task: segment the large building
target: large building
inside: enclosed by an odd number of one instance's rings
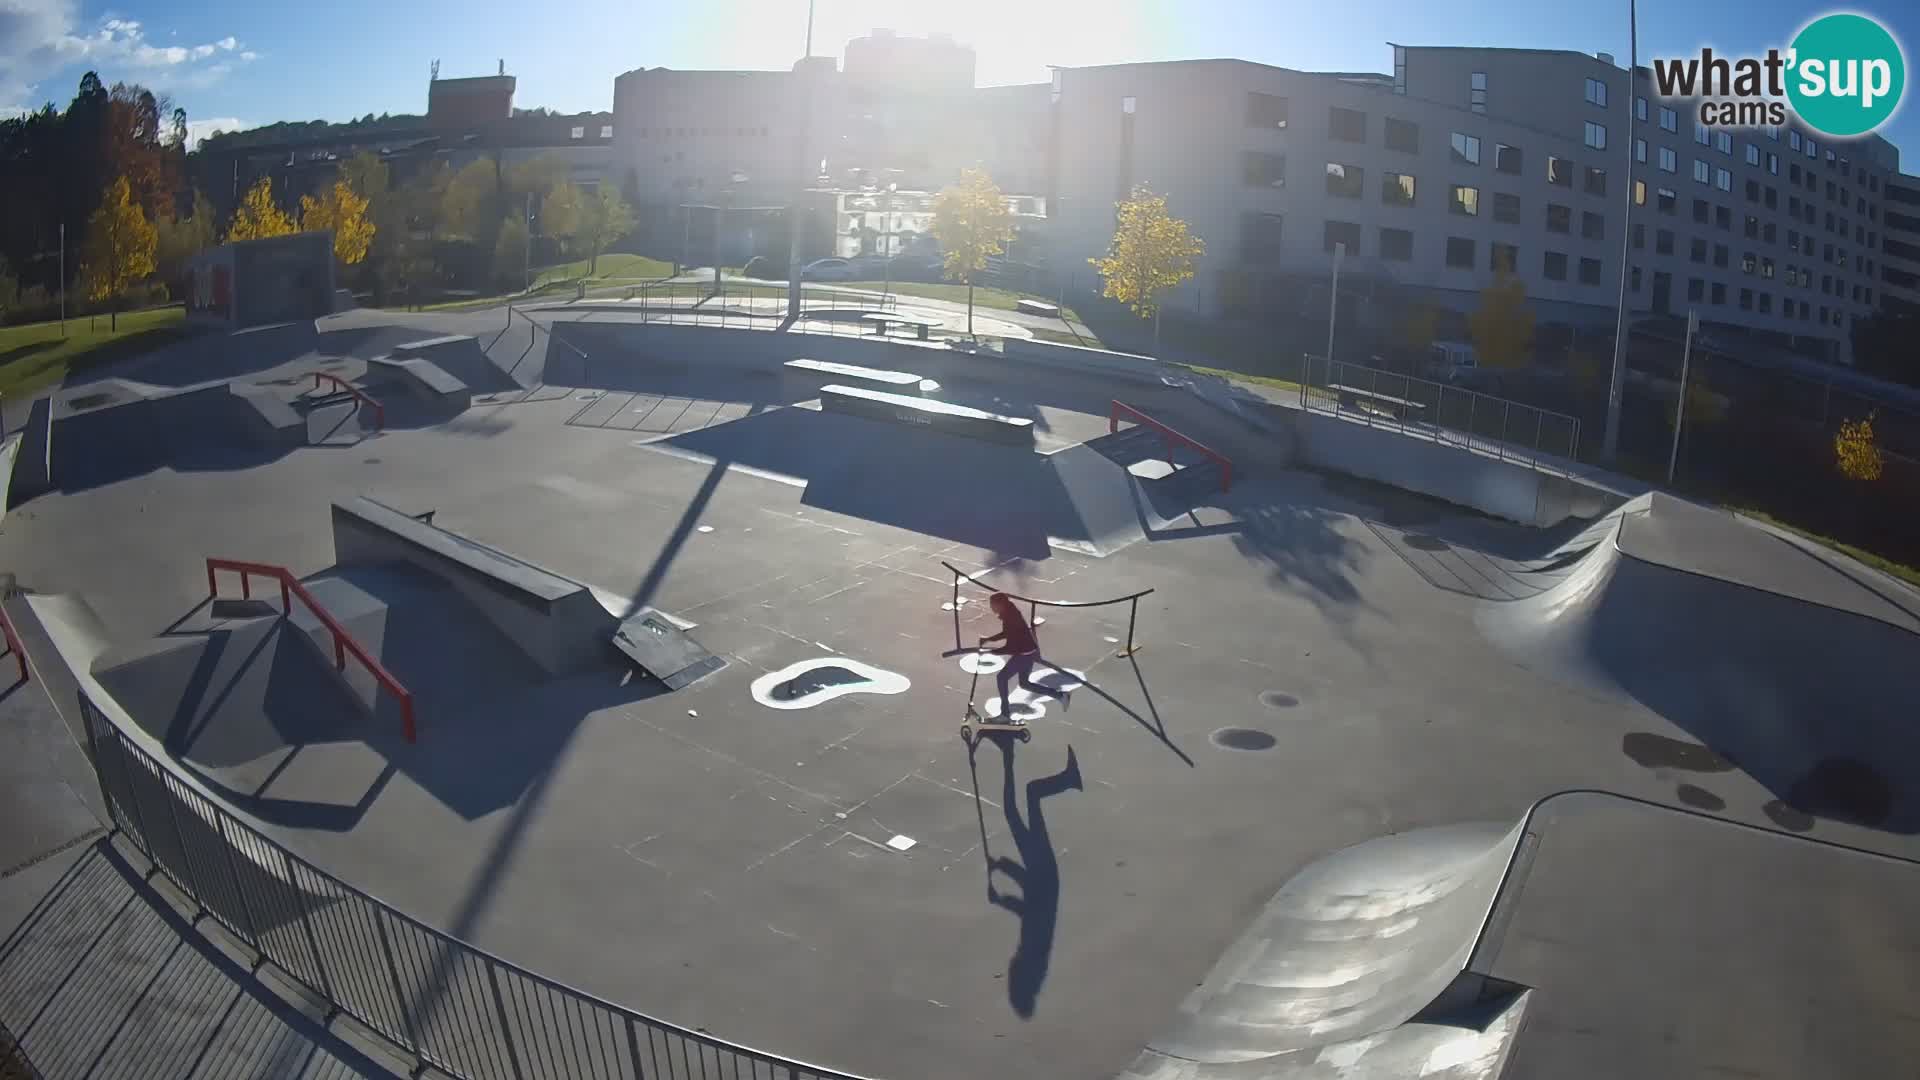
[[[1905,174],[1887,178],[1882,216],[1881,283],[1884,309],[1892,313],[1920,315],[1920,177]]]
[[[1875,310],[1882,206],[1898,166],[1897,150],[1878,136],[1833,145],[1797,127],[1727,131],[1696,125],[1689,102],[1660,100],[1643,68],[1633,81],[1609,56],[1560,51],[1394,47],[1393,75],[1304,72],[1234,60],[1204,60],[1059,69],[1054,83],[1057,167],[1049,191],[1056,265],[1068,265],[1106,248],[1115,200],[1136,184],[1151,184],[1209,245],[1200,273],[1168,303],[1198,311],[1297,305],[1303,282],[1327,279],[1335,246],[1345,244],[1348,274],[1461,311],[1471,309],[1499,266],[1512,266],[1543,320],[1611,327],[1618,290],[1631,147],[1633,188],[1629,304],[1635,313],[1684,314],[1765,331],[1844,360],[1852,322]]]

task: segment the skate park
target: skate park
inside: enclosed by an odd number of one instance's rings
[[[5,607],[33,673],[86,755],[117,842],[230,936],[418,1064],[456,1076],[1587,1076],[1884,1072],[1920,1047],[1907,966],[1920,800],[1910,731],[1920,597],[1877,572],[1710,508],[1272,398],[1149,360],[1027,341],[874,335],[856,321],[657,311],[610,304],[426,314],[352,310],[305,323],[194,339],[91,375],[24,411],[0,546],[18,588]],[[970,703],[992,713],[993,671],[970,647],[996,629],[985,600],[996,589],[1019,596],[1041,643],[1040,679],[1068,697],[1013,696],[1030,738],[958,735]]]

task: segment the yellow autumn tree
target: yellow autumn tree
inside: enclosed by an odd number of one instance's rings
[[[1195,276],[1195,260],[1205,252],[1204,242],[1191,234],[1187,222],[1168,214],[1166,198],[1143,186],[1135,189],[1129,198],[1116,204],[1116,227],[1106,256],[1087,260],[1096,268],[1104,281],[1103,296],[1126,303],[1141,319],[1153,319],[1158,313],[1158,296]]]
[[[273,197],[270,178],[262,178],[249,188],[230,221],[225,238],[227,242],[267,238],[294,234],[297,230],[291,217],[279,209]]]
[[[1494,281],[1482,291],[1479,306],[1468,318],[1478,366],[1510,369],[1524,366],[1530,357],[1535,327],[1535,317],[1527,301],[1524,284],[1518,276],[1504,266],[1497,270]]]
[[[338,180],[319,198],[310,195],[302,196],[300,228],[304,232],[332,231],[335,256],[343,265],[354,265],[366,258],[377,228],[368,217],[369,200],[356,192],[345,180]]]
[[[1013,236],[1012,215],[1003,192],[984,170],[968,169],[963,171],[958,184],[945,189],[936,197],[931,230],[942,246],[944,275],[950,280],[966,282],[968,289],[967,309],[969,337],[973,335],[974,280],[977,274],[986,268],[989,258],[1002,253],[1005,245]]]
[[[1875,414],[1871,413],[1864,419],[1843,421],[1834,438],[1834,447],[1837,467],[1844,476],[1857,481],[1871,481],[1880,478],[1882,470],[1882,456],[1874,429]]]
[[[132,202],[129,181],[119,176],[105,190],[101,204],[88,219],[82,249],[81,276],[89,299],[101,302],[117,302],[130,286],[154,272],[157,233],[138,204]],[[116,330],[118,303],[112,303],[110,325]]]

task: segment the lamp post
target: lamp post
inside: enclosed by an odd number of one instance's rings
[[[1602,453],[1603,460],[1610,461],[1616,459],[1629,332],[1627,310],[1632,221],[1634,202],[1634,133],[1637,114],[1635,107],[1635,73],[1637,66],[1637,0],[1629,0],[1630,59],[1626,78],[1627,136],[1625,140],[1626,179],[1616,326]]]
[[[894,196],[897,191],[897,182],[888,182],[886,208],[883,214],[883,238],[882,253],[884,273],[883,282],[883,306],[890,294],[891,268],[891,219],[894,203]]]

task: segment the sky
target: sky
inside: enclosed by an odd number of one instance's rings
[[[241,0],[0,0],[0,112],[69,102],[80,76],[91,67],[107,82],[139,81],[186,108],[194,135],[284,120],[343,120],[368,113],[424,112],[430,63],[438,58],[443,77],[492,74],[500,60],[518,80],[515,105],[569,112],[610,109],[614,76],[638,67],[786,69],[805,51],[808,0],[587,0],[542,6],[518,0],[334,0],[326,4],[286,4]],[[838,56],[847,40],[879,26],[910,34],[941,30],[976,48],[981,85],[1046,81],[1049,66],[1229,56],[1307,70],[1391,71],[1390,45],[1479,45],[1611,52],[1624,65],[1629,52],[1627,4],[1493,0],[1467,5],[1414,0],[1263,0],[816,0],[813,52]],[[1836,8],[1795,0],[1670,0],[1639,5],[1639,58],[1697,55],[1702,45],[1735,57],[1786,46],[1799,26],[1829,11],[1849,10],[1875,17],[1902,41],[1909,63],[1920,60],[1920,4],[1898,0]],[[1920,173],[1920,89],[1880,133],[1904,149],[1905,171]]]

